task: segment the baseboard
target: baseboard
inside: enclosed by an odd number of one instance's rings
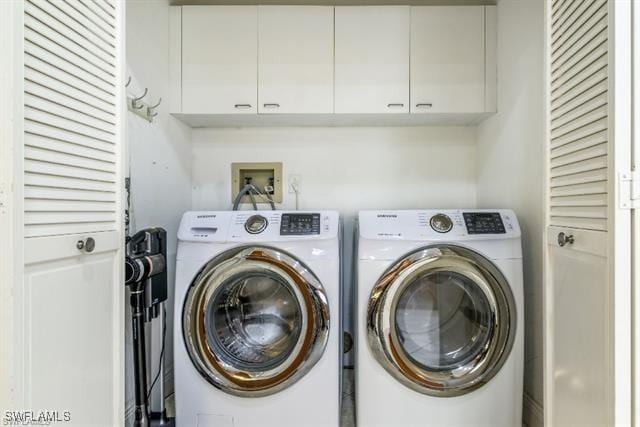
[[[543,409],[542,405],[533,399],[528,393],[523,393],[523,423],[528,427],[544,427],[544,416]]]

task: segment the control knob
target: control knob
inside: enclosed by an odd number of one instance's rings
[[[247,219],[244,225],[245,230],[250,234],[258,234],[262,232],[267,228],[268,222],[266,218],[260,215],[253,215]]]
[[[432,216],[430,220],[430,225],[433,230],[439,233],[446,233],[450,231],[453,227],[453,223],[449,216],[442,214],[437,214]]]

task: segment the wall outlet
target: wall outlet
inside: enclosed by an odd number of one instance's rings
[[[297,174],[292,174],[288,176],[288,193],[290,194],[294,194],[297,192],[299,195],[301,192],[301,175]]]

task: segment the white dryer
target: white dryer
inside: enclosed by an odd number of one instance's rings
[[[357,278],[357,311],[356,402],[358,425],[362,427],[379,426],[435,426],[442,427],[465,426],[510,427],[521,425],[523,373],[523,280],[520,230],[515,214],[509,210],[423,210],[419,211],[360,211]]]
[[[268,211],[262,212],[188,212],[183,215],[178,234],[174,335],[176,424],[186,427],[338,426],[340,393],[339,320],[340,271],[339,214],[333,211],[295,212]]]

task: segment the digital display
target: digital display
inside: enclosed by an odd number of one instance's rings
[[[301,214],[286,213],[282,215],[281,220],[280,235],[307,235],[320,234],[320,213]]]
[[[502,234],[506,233],[500,214],[496,212],[478,212],[474,213],[463,213],[464,219],[468,234]]]

